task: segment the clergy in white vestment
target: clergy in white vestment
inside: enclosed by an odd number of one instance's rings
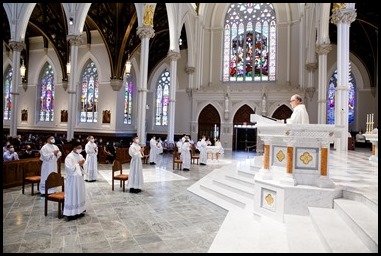
[[[88,141],[86,145],[85,144],[86,159],[87,167],[87,171],[85,175],[85,181],[94,182],[96,181],[97,177],[98,163],[97,159],[98,151],[98,147],[93,136],[88,136]]]
[[[66,174],[65,189],[65,199],[64,206],[63,215],[67,216],[69,220],[78,217],[84,216],[84,212],[86,211],[86,195],[84,177],[83,177],[86,172],[87,164],[85,159],[81,153],[82,151],[82,147],[80,142],[74,142],[72,145],[72,151],[66,156],[65,161],[65,170]]]
[[[130,169],[128,180],[127,188],[130,190],[130,193],[137,193],[141,192],[142,187],[144,183],[143,174],[142,169],[143,171],[142,158],[144,155],[144,147],[139,146],[139,140],[138,136],[134,136],[133,138],[133,142],[130,146],[129,149],[129,155],[131,156]]]
[[[200,165],[206,165],[207,161],[207,153],[206,149],[207,145],[206,138],[204,135],[199,143],[198,141],[198,148],[200,152]]]
[[[162,154],[163,152],[163,146],[161,138],[158,138],[157,142],[158,154]]]
[[[41,195],[41,196],[45,196],[45,182],[48,176],[51,172],[57,172],[57,160],[62,156],[62,152],[59,150],[58,146],[54,144],[55,140],[53,136],[51,136],[47,138],[47,143],[43,145],[40,151],[40,160],[42,161],[41,172],[41,179],[39,187]],[[52,189],[49,189],[48,194],[53,193],[57,190],[54,188],[50,188]]]
[[[215,143],[215,146],[219,148],[219,152],[217,153],[221,154],[224,154],[224,148],[222,146],[221,142],[217,139]]]
[[[158,150],[156,138],[156,136],[152,136],[152,137],[150,141],[150,146],[149,159],[150,165],[155,165],[157,160]]]
[[[293,112],[290,118],[286,119],[287,124],[309,124],[309,117],[306,108],[304,104],[302,104],[302,98],[297,94],[296,94],[292,96],[290,100],[290,103],[293,109]]]
[[[181,153],[180,158],[183,162],[182,167],[183,167],[183,171],[188,171],[190,170],[191,160],[191,146],[188,138],[186,137],[185,141],[184,142],[181,147]]]

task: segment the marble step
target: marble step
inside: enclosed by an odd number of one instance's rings
[[[334,209],[326,208],[308,207],[311,219],[316,229],[322,243],[327,251],[331,253],[370,253],[371,251],[353,231],[349,226],[337,212],[338,211]]]
[[[378,214],[378,198],[373,198],[365,194],[353,191],[349,191],[345,190],[343,192],[343,198],[349,199],[364,203],[367,206],[371,209]]]
[[[254,171],[246,170],[237,170],[237,174],[245,177],[254,179],[255,175],[255,172]]]
[[[345,199],[334,199],[334,208],[348,225],[360,238],[364,243],[372,252],[377,253],[378,251],[378,214],[369,207],[363,203],[357,201]]]
[[[227,180],[213,180],[213,184],[214,184],[220,187],[248,198],[253,200],[254,198],[254,187],[250,188],[247,187],[237,183],[238,182],[234,182]]]
[[[227,174],[226,176],[225,174],[225,179],[239,184],[245,186],[249,188],[254,188],[255,182],[254,183],[254,178],[250,177],[246,177],[241,175],[237,175]]]
[[[252,208],[253,206],[253,200],[251,200],[244,196],[240,195],[225,188],[221,187],[217,185],[212,181],[208,181],[210,182],[204,182],[200,184],[200,189],[209,193],[214,196],[212,199],[204,197],[206,199],[226,209],[231,210],[231,206],[230,208],[229,205],[233,205],[232,209],[237,209],[238,206],[241,210],[244,209]],[[226,206],[226,202],[230,203]]]

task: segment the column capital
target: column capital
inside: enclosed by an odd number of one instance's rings
[[[327,43],[322,43],[324,44],[316,45],[316,50],[315,50],[317,54],[322,55],[327,55],[332,49],[332,45]]]
[[[170,50],[167,55],[170,59],[172,61],[177,61],[181,56],[181,54],[180,53],[173,50]]]
[[[336,25],[339,23],[345,23],[349,24],[353,22],[356,18],[357,14],[355,9],[349,9],[337,8],[333,8],[332,10],[331,23],[335,24]]]
[[[137,33],[139,37],[141,40],[145,38],[153,38],[155,36],[154,29],[150,26],[141,26],[143,27],[138,27],[137,29]]]
[[[195,67],[192,67],[186,66],[185,71],[188,75],[190,75],[194,73],[195,71]]]
[[[318,64],[316,63],[309,63],[305,64],[305,67],[307,71],[312,72],[318,68]]]
[[[68,35],[67,37],[67,41],[69,41],[70,45],[75,46],[80,46],[83,42],[81,35]]]
[[[24,42],[14,41],[10,41],[9,44],[11,48],[15,51],[19,51],[20,52],[24,49],[26,49],[26,44]]]

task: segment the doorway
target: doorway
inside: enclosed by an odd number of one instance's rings
[[[256,131],[257,129],[253,127],[243,127],[240,125],[235,125],[234,130],[235,136],[235,142],[234,149],[238,151],[245,151],[249,150],[251,151],[256,149],[257,133]]]

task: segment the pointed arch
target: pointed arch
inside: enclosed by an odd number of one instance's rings
[[[198,138],[199,138],[204,135],[208,138],[219,138],[220,131],[221,125],[221,118],[219,113],[215,106],[211,105],[213,104],[207,104],[201,111],[198,117]],[[215,133],[215,129],[217,129],[217,133]]]
[[[12,101],[11,93],[12,85],[12,81],[13,69],[11,65],[7,65],[3,77],[3,120],[9,120],[11,119]]]
[[[38,109],[39,113],[38,122],[54,122],[54,115],[55,93],[55,77],[53,67],[47,60],[41,70],[39,75],[38,92],[39,100],[40,98]]]
[[[79,96],[80,98],[80,122],[87,123],[96,123],[97,121],[98,111],[99,83],[97,67],[95,63],[90,59],[88,59],[81,73]]]

